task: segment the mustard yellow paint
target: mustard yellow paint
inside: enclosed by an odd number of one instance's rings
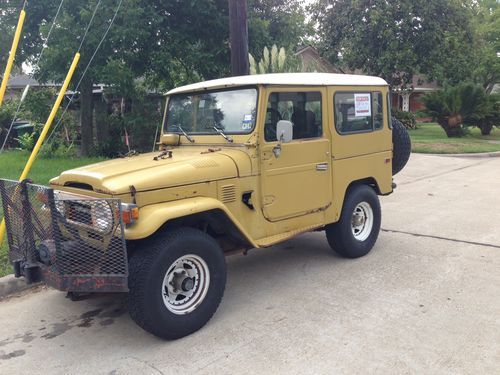
[[[3,77],[2,83],[0,87],[0,107],[2,106],[4,97],[12,68],[14,63],[15,57],[21,36],[22,31],[26,15],[26,12],[22,9],[20,15],[18,22],[9,56]],[[0,230],[0,243],[3,235]]]
[[[23,171],[19,179],[20,181],[24,180],[27,176],[35,160],[52,124],[59,109],[77,66],[81,55],[77,53],[74,58],[58,96],[49,116],[39,137],[37,142]]]
[[[388,86],[328,86],[258,85],[259,94],[255,131],[246,135],[231,135],[235,142],[229,143],[219,135],[192,135],[196,142],[191,144],[185,137],[163,133],[159,142],[172,150],[172,158],[153,160],[161,151],[100,163],[65,172],[50,182],[54,188],[95,196],[114,196],[128,203],[135,202],[140,208],[139,220],[125,229],[125,237],[130,240],[146,238],[154,233],[170,220],[214,210],[222,211],[252,247],[266,247],[300,233],[320,228],[339,219],[345,195],[350,184],[357,181],[369,181],[376,184],[380,194],[392,193],[392,132],[388,125],[387,100]],[[317,138],[296,140],[281,145],[281,155],[277,158],[272,152],[279,142],[266,142],[264,138],[264,126],[268,97],[275,91],[319,91],[322,95],[323,136]],[[370,133],[341,135],[335,130],[333,97],[337,91],[373,92],[381,91],[383,99],[384,128]],[[74,181],[91,185],[94,191],[66,187]],[[250,193],[252,209],[242,202],[243,193]],[[131,195],[130,185],[136,189],[135,198]]]

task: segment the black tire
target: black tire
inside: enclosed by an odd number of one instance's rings
[[[146,248],[140,249],[131,257],[129,264],[129,313],[133,320],[141,327],[148,332],[159,337],[170,340],[180,338],[195,332],[207,323],[216,311],[223,296],[226,282],[226,266],[224,254],[216,241],[204,232],[191,228],[181,228],[157,235],[146,243]],[[172,309],[172,305],[164,301],[164,294],[168,299],[168,290],[164,290],[164,279],[168,273],[172,274],[175,262],[181,258],[190,256],[202,259],[207,267],[209,277],[208,288],[201,298],[192,307],[193,311],[176,314],[167,308],[167,303]],[[203,284],[199,281],[197,285]]]
[[[366,185],[355,185],[348,190],[342,210],[340,221],[326,226],[326,237],[331,248],[340,255],[347,258],[357,258],[368,254],[373,247],[378,237],[381,223],[381,211],[379,199],[373,188]],[[353,221],[355,209],[367,212],[363,208],[367,203],[372,211],[372,225],[370,231],[368,225],[365,232],[359,232],[360,237],[357,239],[353,232]],[[362,235],[365,235],[369,233],[365,239]]]
[[[410,158],[411,150],[411,140],[408,132],[406,128],[400,121],[395,118],[392,118],[392,133],[393,151],[392,170],[392,174],[395,175],[401,171],[405,166]]]

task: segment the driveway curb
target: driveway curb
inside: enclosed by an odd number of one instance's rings
[[[41,284],[39,283],[27,284],[25,278],[17,278],[12,274],[0,278],[0,299],[2,299],[9,296],[32,288]]]
[[[496,157],[500,157],[500,151],[496,152],[478,153],[453,154],[441,154],[423,153],[419,153],[417,154],[423,155],[436,156],[447,157],[451,157],[472,158],[483,158]]]

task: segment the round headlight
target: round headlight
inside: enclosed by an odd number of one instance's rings
[[[93,224],[96,228],[98,230],[107,234],[112,231],[114,224],[114,216],[111,206],[106,202],[92,202],[92,210],[91,208],[92,216],[92,220]]]

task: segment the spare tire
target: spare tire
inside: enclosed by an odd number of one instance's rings
[[[411,153],[411,142],[409,134],[407,130],[404,125],[400,121],[393,117],[391,120],[392,122],[392,133],[393,151],[392,170],[392,174],[395,175],[401,171],[404,168],[408,161]]]

